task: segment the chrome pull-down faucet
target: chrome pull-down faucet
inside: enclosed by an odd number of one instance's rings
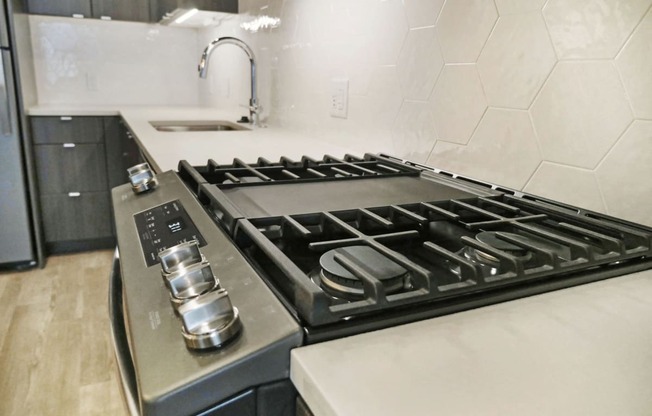
[[[231,44],[239,47],[246,53],[250,62],[251,74],[251,97],[249,103],[250,122],[255,126],[259,126],[259,112],[261,108],[258,103],[257,94],[256,68],[255,57],[251,48],[241,40],[233,37],[223,37],[211,41],[202,54],[198,69],[200,78],[206,78],[209,64],[209,60],[212,53],[218,46],[225,44]]]

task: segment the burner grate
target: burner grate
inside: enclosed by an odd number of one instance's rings
[[[610,219],[581,214],[541,202],[502,194],[497,196],[408,204],[330,212],[247,219],[238,222],[235,240],[274,290],[280,294],[299,319],[310,326],[326,325],[343,320],[351,321],[377,311],[427,304],[435,310],[438,303],[464,302],[470,297],[485,293],[539,285],[534,293],[605,277],[604,273],[590,273],[596,269],[618,269],[633,259],[649,264],[652,256],[652,232]],[[409,282],[400,293],[388,294],[382,281],[371,273],[369,268],[349,256],[334,254],[335,261],[362,282],[363,294],[359,299],[342,299],[324,290],[310,276],[321,255],[329,250],[354,246],[369,247],[409,272]],[[477,239],[478,233],[491,234],[491,239]]]
[[[419,169],[405,165],[390,164],[371,155],[367,154],[363,159],[349,154],[342,159],[326,154],[321,161],[304,155],[299,162],[286,157],[281,157],[279,162],[272,162],[262,157],[252,164],[246,163],[236,157],[231,164],[221,165],[210,158],[205,166],[191,167],[187,161],[181,161],[179,165],[180,176],[187,182],[191,182],[191,189],[197,189],[199,184],[204,183],[215,185],[222,189],[244,186],[260,185],[262,183],[278,183],[332,180],[410,175],[418,175]]]

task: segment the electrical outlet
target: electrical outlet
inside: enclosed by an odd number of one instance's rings
[[[348,79],[340,78],[335,78],[331,80],[331,104],[330,115],[333,117],[346,119],[348,110]]]

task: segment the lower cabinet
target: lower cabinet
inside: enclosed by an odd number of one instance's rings
[[[140,161],[138,147],[119,117],[63,117],[31,117],[31,123],[43,227],[48,253],[56,253],[109,248],[115,245],[114,221],[112,215],[110,189],[128,181],[126,169]]]
[[[48,243],[80,240],[111,239],[113,235],[111,219],[110,196],[106,191],[101,192],[71,192],[67,194],[49,194],[41,196],[41,205],[48,208],[48,212],[44,212],[43,219],[46,239]],[[56,213],[54,216],[50,212]]]

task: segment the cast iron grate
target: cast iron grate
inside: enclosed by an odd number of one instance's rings
[[[239,220],[234,239],[268,283],[284,300],[289,309],[306,325],[314,327],[366,317],[378,311],[425,304],[434,310],[439,303],[449,306],[457,301],[466,302],[470,296],[482,296],[486,293],[537,286],[531,294],[652,267],[652,233],[649,229],[592,214],[582,215],[541,202],[510,195],[498,195],[440,202],[426,202],[351,210]],[[362,282],[363,293],[358,299],[343,299],[324,289],[314,277],[322,254],[334,248],[366,245],[409,272],[404,290],[389,294],[382,282],[370,272],[369,267],[344,253],[334,254],[335,261]],[[494,243],[490,244],[475,237],[479,234],[491,234]],[[469,251],[488,261],[477,262],[478,256],[468,256]]]

